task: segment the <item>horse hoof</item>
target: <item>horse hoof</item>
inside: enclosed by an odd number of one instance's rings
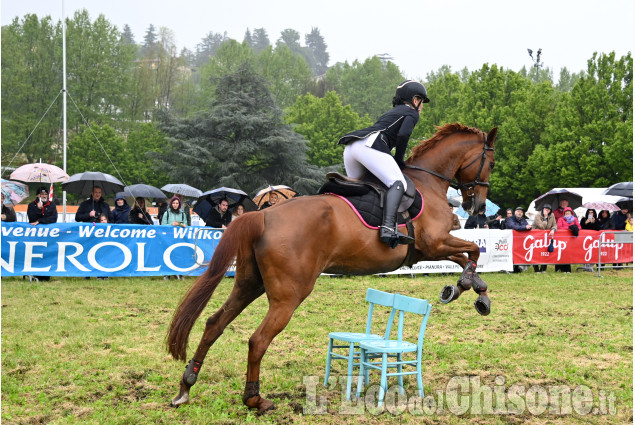
[[[187,404],[189,401],[189,393],[187,392],[182,391],[174,398],[173,398],[170,404],[171,407],[176,408],[183,404]]]
[[[446,285],[442,290],[440,294],[440,301],[445,304],[449,303],[455,300],[459,297],[460,293],[459,288],[456,286]]]
[[[482,295],[477,298],[477,299],[474,304],[475,307],[478,313],[484,316],[486,316],[490,314],[490,307],[491,303],[489,297],[487,297]]]
[[[269,400],[265,399],[261,399],[261,403],[258,409],[257,414],[258,416],[263,415],[268,412],[274,409],[275,407],[273,403]]]

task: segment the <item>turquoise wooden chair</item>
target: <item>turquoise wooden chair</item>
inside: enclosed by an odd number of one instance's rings
[[[361,351],[360,366],[357,390],[357,397],[361,395],[364,380],[368,383],[367,373],[369,369],[376,369],[381,371],[380,387],[378,399],[378,406],[382,406],[387,389],[387,376],[397,376],[401,394],[403,391],[403,375],[416,375],[419,395],[423,398],[424,394],[422,380],[422,350],[426,327],[431,308],[429,301],[396,294],[394,298],[393,312],[398,312],[398,323],[397,340],[386,339],[362,340],[359,345]],[[417,342],[415,343],[403,340],[404,317],[406,312],[422,315]],[[403,353],[416,353],[416,360],[404,361],[402,357]],[[403,371],[404,366],[415,367],[417,370]],[[397,372],[388,373],[387,368],[396,368]],[[372,361],[378,359],[381,355],[381,361]]]
[[[373,314],[375,305],[379,305],[392,308],[395,295],[381,291],[368,288],[366,296],[366,300],[369,304],[366,325],[366,329],[364,333],[343,332],[333,332],[329,333],[329,343],[327,356],[324,386],[328,385],[332,360],[347,360],[348,364],[347,375],[347,387],[346,400],[350,399],[353,373],[353,368],[359,365],[359,360],[360,356],[359,345],[360,341],[373,340],[382,340],[389,337],[390,328],[396,314],[396,310],[392,309],[387,323],[386,330],[387,333],[383,336],[371,333]],[[334,349],[343,349],[348,347],[348,353],[344,355],[335,352]],[[334,345],[334,341],[341,341],[346,343],[346,345]]]

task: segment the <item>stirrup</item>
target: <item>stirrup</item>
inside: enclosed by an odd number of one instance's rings
[[[400,232],[395,229],[381,225],[380,228],[380,241],[384,242],[389,246],[394,249],[398,244],[405,245],[412,244],[416,241],[411,237]],[[387,232],[383,234],[383,232]]]

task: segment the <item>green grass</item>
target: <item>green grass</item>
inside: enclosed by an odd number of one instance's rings
[[[484,274],[492,300],[492,314],[481,318],[472,306],[476,296],[472,291],[447,306],[437,302],[441,288],[456,281],[456,276],[320,278],[311,296],[300,306],[286,330],[273,341],[262,363],[261,393],[275,402],[277,409],[259,418],[241,403],[246,367],[247,341],[266,313],[267,299],[262,296],[231,324],[209,352],[196,385],[192,388],[190,404],[173,410],[168,403],[176,395],[184,364],[172,360],[164,348],[165,333],[176,305],[193,280],[165,281],[161,278],[112,278],[107,281],[67,278],[35,283],[16,278],[2,280],[2,423],[108,424],[301,423],[362,424],[385,423],[632,423],[633,375],[633,280],[632,271],[607,271],[601,279],[589,273],[557,274]],[[357,414],[343,414],[352,408],[342,401],[341,386],[321,387],[329,331],[363,329],[367,307],[363,300],[367,287],[430,299],[434,305],[426,333],[423,380],[426,393],[439,403],[452,376],[478,376],[482,384],[500,388],[563,385],[572,390],[581,385],[590,388],[597,402],[600,391],[615,397],[616,415],[553,414],[548,410],[536,417],[526,410],[520,414],[456,416],[448,411],[420,416],[421,407],[397,414],[367,410]],[[224,279],[192,332],[188,354],[190,358],[202,334],[205,320],[225,301],[233,281]],[[317,396],[326,399],[326,414],[303,414],[308,402],[303,377],[315,377]],[[404,379],[407,396],[413,396],[417,385],[413,377]],[[343,362],[335,362],[332,375],[339,376],[346,370]],[[371,375],[371,385],[378,383],[378,375]]]

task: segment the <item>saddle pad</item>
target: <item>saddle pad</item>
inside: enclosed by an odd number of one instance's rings
[[[372,229],[378,229],[382,223],[383,217],[383,210],[381,207],[380,197],[375,191],[368,191],[367,193],[359,195],[352,195],[344,196],[333,193],[327,193],[325,194],[338,197],[344,200],[350,206],[360,219],[365,226]],[[412,220],[416,219],[421,213],[424,206],[424,202],[421,193],[416,189],[415,198],[408,212]],[[406,226],[406,221],[401,214],[397,214],[398,218],[398,227]]]

